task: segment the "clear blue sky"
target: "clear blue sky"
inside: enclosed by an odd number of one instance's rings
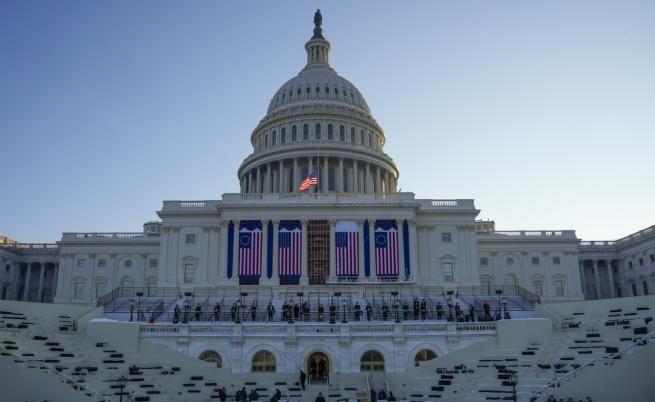
[[[389,1],[192,1],[24,1],[0,1],[0,149],[3,171],[0,187],[0,233],[25,242],[57,241],[63,231],[139,231],[166,199],[218,199],[223,192],[238,192],[236,169],[251,149],[249,137],[278,87],[302,68],[305,60],[304,43],[311,36],[313,11],[322,8],[325,36],[332,42],[331,65],[361,90],[388,137],[386,149],[401,169],[400,187],[423,198],[474,198],[483,218],[495,218],[498,229],[576,229],[584,239],[608,239],[622,236],[655,223],[655,1]]]

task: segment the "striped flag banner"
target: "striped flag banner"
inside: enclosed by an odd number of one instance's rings
[[[398,229],[395,220],[376,220],[374,233],[375,231],[376,272],[378,276],[399,276],[398,250]]]
[[[336,270],[337,276],[359,276],[359,235],[357,223],[353,221],[338,221],[335,228]]]
[[[248,277],[257,277],[261,276],[262,260],[262,239],[263,233],[261,220],[247,220],[239,223],[239,276]]]
[[[278,273],[280,277],[299,277],[301,269],[302,234],[301,223],[297,220],[284,220],[280,221],[278,235]]]

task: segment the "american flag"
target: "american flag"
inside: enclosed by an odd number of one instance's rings
[[[336,272],[337,276],[359,276],[359,234],[356,222],[348,221],[341,222],[337,222],[335,231],[336,265]]]
[[[239,276],[260,276],[262,263],[262,226],[261,221],[254,221],[241,221],[239,225]]]
[[[304,191],[315,185],[318,185],[318,177],[315,171],[314,171],[306,177],[300,185],[299,188],[300,191]]]
[[[398,231],[396,222],[392,220],[377,220],[375,223],[375,240],[376,262],[376,272],[378,276],[398,276],[399,272],[398,255]]]
[[[302,241],[302,233],[300,221],[294,220],[288,220],[286,221],[280,221],[278,237],[279,242],[278,249],[278,272],[280,277],[289,276],[300,276]]]

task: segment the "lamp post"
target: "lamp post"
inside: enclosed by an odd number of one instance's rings
[[[137,321],[141,320],[140,319],[141,314],[140,303],[140,299],[143,295],[143,292],[137,292],[136,294],[138,298],[137,301]]]
[[[502,303],[504,312],[503,315],[503,317],[507,316],[507,302],[505,298],[503,297]]]
[[[399,309],[400,303],[397,297],[394,303],[396,314],[396,319],[395,323],[399,323],[401,322],[399,318]]]
[[[346,316],[346,301],[344,300],[342,300],[342,308],[343,318],[341,322],[343,323],[347,323]]]
[[[132,299],[130,299],[130,317],[129,321],[132,322],[133,320],[134,302],[134,300]]]
[[[123,392],[127,382],[127,378],[123,375],[117,380],[119,384],[121,390],[120,393],[120,402],[122,402],[123,396]]]
[[[518,376],[516,371],[515,371],[510,375],[509,379],[512,385],[512,391],[513,395],[512,400],[516,402],[517,400],[516,386],[518,382]]]
[[[501,310],[501,296],[503,292],[503,290],[502,289],[498,289],[497,288],[496,293],[498,297],[498,305],[497,309],[500,310]]]
[[[188,323],[188,315],[190,307],[190,303],[188,297],[187,297],[184,302],[184,316],[183,323]]]

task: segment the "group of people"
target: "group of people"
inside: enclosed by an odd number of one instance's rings
[[[395,319],[400,320],[402,314],[402,320],[426,320],[431,316],[439,320],[463,322],[484,321],[492,321],[512,318],[506,307],[503,315],[500,307],[492,314],[490,304],[485,301],[482,306],[482,311],[476,310],[475,305],[470,303],[466,312],[458,303],[448,299],[445,308],[439,301],[434,307],[435,316],[432,316],[426,299],[414,298],[410,309],[410,304],[405,300],[402,304],[398,301],[392,304],[396,308]],[[292,299],[284,302],[280,316],[280,321],[285,322],[302,321],[310,321],[312,315],[309,302],[294,303]],[[192,319],[196,321],[207,321],[207,317],[203,315],[203,307],[200,303],[196,304],[192,313],[189,301],[184,300],[184,313],[179,304],[175,305],[172,323],[187,322]],[[230,309],[230,317],[232,322],[239,323],[247,317],[245,312],[249,310],[249,317],[252,322],[257,321],[258,306],[255,299],[249,306],[243,305],[236,301],[232,305]],[[368,321],[375,320],[373,306],[367,302],[364,308],[357,301],[352,308],[352,313],[355,321],[360,321],[364,312]],[[345,311],[339,312],[336,302],[331,301],[328,308],[330,323],[335,323],[340,313],[345,315]],[[384,301],[379,308],[382,320],[387,321],[394,318],[391,307]],[[270,300],[266,308],[266,321],[271,322],[275,321],[276,309]],[[212,308],[211,319],[216,322],[221,320],[221,304],[217,303]],[[319,303],[316,312],[316,321],[321,322],[326,320],[324,304]]]
[[[571,397],[567,398],[566,400],[562,398],[559,399],[559,401],[552,395],[550,395],[546,401],[547,402],[577,402]],[[584,402],[593,402],[591,398],[592,397],[586,397],[586,398]],[[579,402],[583,402],[582,398],[577,401]]]
[[[376,393],[375,389],[371,388],[370,391],[370,396],[371,402],[375,402],[384,400],[389,401],[397,401],[396,397],[394,396],[392,391],[389,391],[389,392],[388,396],[383,388],[378,392]]]

